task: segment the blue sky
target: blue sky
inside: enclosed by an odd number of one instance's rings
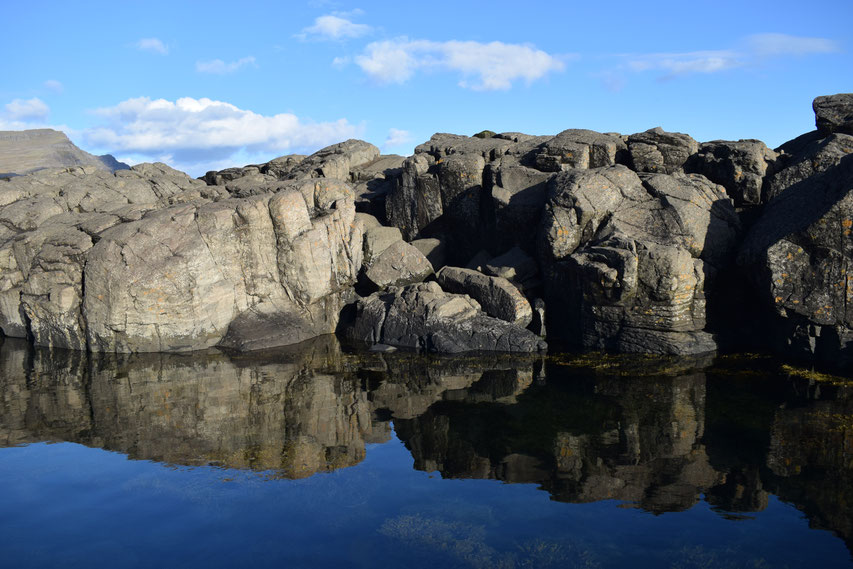
[[[691,135],[698,140],[759,138],[772,147],[814,128],[811,100],[818,95],[853,91],[853,4],[850,0],[702,2],[445,2],[441,0],[419,3],[306,1],[302,2],[184,2],[180,1],[50,2],[2,0],[4,27],[0,39],[0,131],[49,126],[66,131],[77,145],[93,153],[111,153],[130,163],[161,160],[197,176],[210,169],[263,161],[287,153],[306,153],[352,136],[370,141],[387,153],[407,154],[436,131],[469,134],[485,129],[550,135],[570,127],[629,134],[657,126]]]

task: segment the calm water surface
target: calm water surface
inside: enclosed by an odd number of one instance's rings
[[[613,357],[424,357],[411,354],[368,354],[343,351],[334,339],[322,338],[291,349],[239,358],[220,354],[201,356],[102,356],[35,350],[9,340],[0,345],[0,567],[551,567],[853,567],[853,383],[802,378],[764,358],[739,357],[695,360]]]

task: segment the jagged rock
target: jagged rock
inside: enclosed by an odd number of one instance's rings
[[[403,241],[396,241],[390,245],[365,269],[364,276],[376,291],[389,287],[405,285],[422,281],[433,273],[432,266],[425,256],[415,247]]]
[[[705,328],[705,283],[729,259],[740,224],[731,202],[722,188],[697,175],[645,174],[643,179],[623,166],[589,170],[574,170],[556,175],[550,187],[550,198],[543,217],[540,257],[545,269],[546,298],[549,308],[549,333],[591,348],[660,353],[692,353],[714,349],[715,344]]]
[[[530,352],[543,351],[546,347],[546,343],[528,330],[489,316],[482,312],[478,303],[467,296],[445,293],[436,282],[427,282],[376,293],[358,302],[355,323],[346,333],[350,338],[372,344],[381,343],[433,352],[454,353],[473,351],[499,351]]]
[[[834,133],[843,133],[853,135],[853,93],[820,96],[814,99],[813,107],[816,117],[816,126],[819,132],[824,136]]]
[[[822,173],[835,167],[847,156],[853,153],[853,136],[846,134],[831,134],[825,138],[816,132],[806,134],[786,143],[779,148],[780,154],[775,173],[765,181],[765,201],[771,201],[783,193],[786,189]]]
[[[130,168],[127,164],[119,162],[111,155],[95,156],[80,149],[70,141],[64,133],[50,129],[34,129],[21,131],[0,131],[0,177],[12,175],[23,175],[47,168],[89,167],[108,172]]]
[[[532,318],[532,312],[529,302],[513,284],[505,278],[486,275],[474,270],[449,266],[443,268],[437,275],[437,280],[442,289],[448,292],[459,294],[466,294],[478,302],[482,308],[488,315],[525,327],[529,324]]]
[[[446,265],[446,248],[444,242],[436,238],[426,238],[411,241],[411,245],[418,249],[428,260],[432,266],[436,271]]]
[[[406,158],[398,155],[382,155],[373,161],[354,168],[351,173],[351,180],[354,186],[356,205],[357,211],[364,211],[386,220],[386,197],[389,192],[394,189],[397,180],[402,172],[404,162]]]
[[[346,141],[326,147],[307,157],[298,164],[287,174],[285,179],[297,179],[322,177],[350,181],[353,170],[371,163],[379,157],[380,153],[376,146],[361,140],[351,139]]]
[[[796,181],[770,201],[744,240],[738,261],[746,267],[765,306],[777,315],[766,328],[772,334],[774,347],[789,356],[800,356],[845,368],[853,363],[853,270],[853,159],[853,153],[839,156],[836,164]],[[847,135],[834,134],[817,145],[821,152]]]
[[[687,134],[666,132],[660,126],[643,132],[629,135],[627,141],[629,160],[632,169],[637,172],[665,173],[670,174],[683,171],[683,167],[688,158],[699,150],[699,143]]]
[[[515,157],[505,157],[487,167],[485,176],[490,182],[491,205],[494,213],[494,239],[489,239],[490,245],[499,250],[509,248],[516,244],[520,244],[532,251],[535,244],[535,232],[529,229],[538,224],[547,196],[547,183],[554,173],[541,171],[521,165]]]
[[[428,174],[430,167],[436,162],[423,154],[417,154],[404,160],[401,174],[396,186],[386,198],[386,216],[389,222],[400,229],[405,239],[409,241],[414,239],[440,217],[443,212],[441,196],[437,177]]]
[[[759,140],[740,140],[738,141],[714,141],[701,144],[698,153],[690,157],[685,167],[686,170],[704,175],[710,180],[723,186],[737,206],[761,204],[763,180],[776,161],[777,154]]]

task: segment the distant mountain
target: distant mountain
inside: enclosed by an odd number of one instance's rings
[[[112,155],[95,156],[80,149],[70,141],[63,132],[50,129],[36,129],[20,131],[0,131],[0,177],[7,177],[11,175],[22,175],[46,168],[81,166],[91,166],[112,172],[121,169],[129,169],[128,165],[118,161]]]

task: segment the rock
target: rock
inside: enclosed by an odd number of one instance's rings
[[[505,278],[486,275],[474,270],[456,267],[444,267],[437,275],[437,280],[442,289],[448,292],[459,294],[466,294],[478,302],[482,308],[488,315],[525,327],[529,324],[532,318],[532,312],[529,302],[513,284]]]
[[[411,241],[411,245],[418,249],[429,261],[435,271],[446,265],[446,248],[444,242],[436,238],[426,238]]]
[[[375,226],[365,230],[364,235],[364,263],[369,265],[376,259],[391,245],[402,240],[402,236],[400,230],[395,227]]]
[[[480,250],[469,260],[465,267],[466,268],[471,269],[482,272],[486,264],[490,261],[491,257],[488,252],[484,250]]]
[[[690,156],[698,151],[699,147],[698,142],[688,135],[680,133],[671,133],[664,131],[660,126],[646,131],[628,136],[627,142],[629,157],[629,163],[632,169],[637,172],[671,173],[681,172],[685,163]]]
[[[527,328],[542,338],[546,337],[546,306],[544,300],[540,298],[535,298],[532,304],[532,318],[531,322]]]
[[[703,175],[713,182],[722,185],[733,199],[736,206],[758,205],[762,199],[762,188],[765,176],[770,173],[777,157],[775,152],[767,148],[763,142],[756,140],[740,140],[738,141],[714,141],[701,144],[697,154],[690,157],[684,169]]]
[[[47,168],[64,168],[85,166],[108,172],[130,168],[127,164],[119,162],[111,155],[95,156],[80,149],[70,141],[63,132],[50,129],[36,129],[19,131],[0,131],[0,177],[11,175],[23,175]]]
[[[487,167],[485,176],[490,182],[491,206],[493,210],[494,222],[493,238],[488,239],[491,246],[498,250],[504,250],[518,244],[532,251],[535,246],[535,232],[529,229],[537,225],[547,197],[547,184],[554,173],[541,171],[521,165],[517,159],[504,158]]]
[[[643,174],[643,179],[623,166],[587,170],[575,170],[558,174],[550,185],[550,199],[543,216],[540,256],[545,272],[545,299],[549,308],[549,334],[589,348],[680,354],[712,350],[716,346],[705,328],[706,281],[728,263],[740,226],[731,202],[722,188],[697,175]]]
[[[780,154],[775,173],[765,181],[765,201],[773,200],[789,188],[835,167],[846,157],[853,153],[853,136],[846,134],[832,134],[824,138],[818,133],[814,132],[806,134],[786,143],[779,148]]]
[[[536,168],[546,172],[557,172],[575,168],[586,169],[615,165],[625,150],[625,144],[620,138],[585,129],[570,129],[562,132],[543,144],[535,158]]]
[[[819,132],[825,136],[834,133],[843,133],[853,135],[853,93],[847,93],[827,96],[820,96],[814,99],[813,106],[816,117],[816,126]]]
[[[481,269],[486,274],[504,278],[511,282],[522,291],[528,290],[541,284],[539,277],[539,268],[536,261],[519,247],[514,247],[505,253],[488,261]]]
[[[416,238],[423,231],[427,231],[431,224],[441,217],[443,210],[440,190],[437,177],[428,172],[435,162],[423,154],[417,154],[404,160],[401,174],[394,189],[386,197],[386,216],[389,222],[400,229],[405,239],[410,241]]]
[[[362,211],[370,213],[386,221],[386,195],[395,188],[397,179],[401,176],[405,157],[395,155],[383,155],[373,161],[355,168],[350,172],[351,180],[354,186],[356,205],[357,211]]]
[[[422,281],[433,273],[433,268],[427,259],[418,249],[403,241],[396,241],[390,245],[366,268],[364,275],[374,290],[379,290],[393,286],[399,286]]]
[[[848,369],[853,365],[853,261],[853,153],[838,157],[838,163],[801,179],[786,188],[769,202],[743,242],[739,256],[739,263],[744,266],[766,310],[775,315],[762,322],[762,330],[771,332],[773,347],[788,356],[798,355],[805,359]],[[817,146],[824,149],[846,135],[833,134]]]
[[[529,331],[505,321],[490,317],[481,311],[477,302],[464,295],[445,293],[435,281],[408,286],[374,294],[358,302],[355,324],[346,332],[351,339],[372,343],[380,343],[432,352],[455,353],[478,351],[535,352],[547,349],[545,342]]]

